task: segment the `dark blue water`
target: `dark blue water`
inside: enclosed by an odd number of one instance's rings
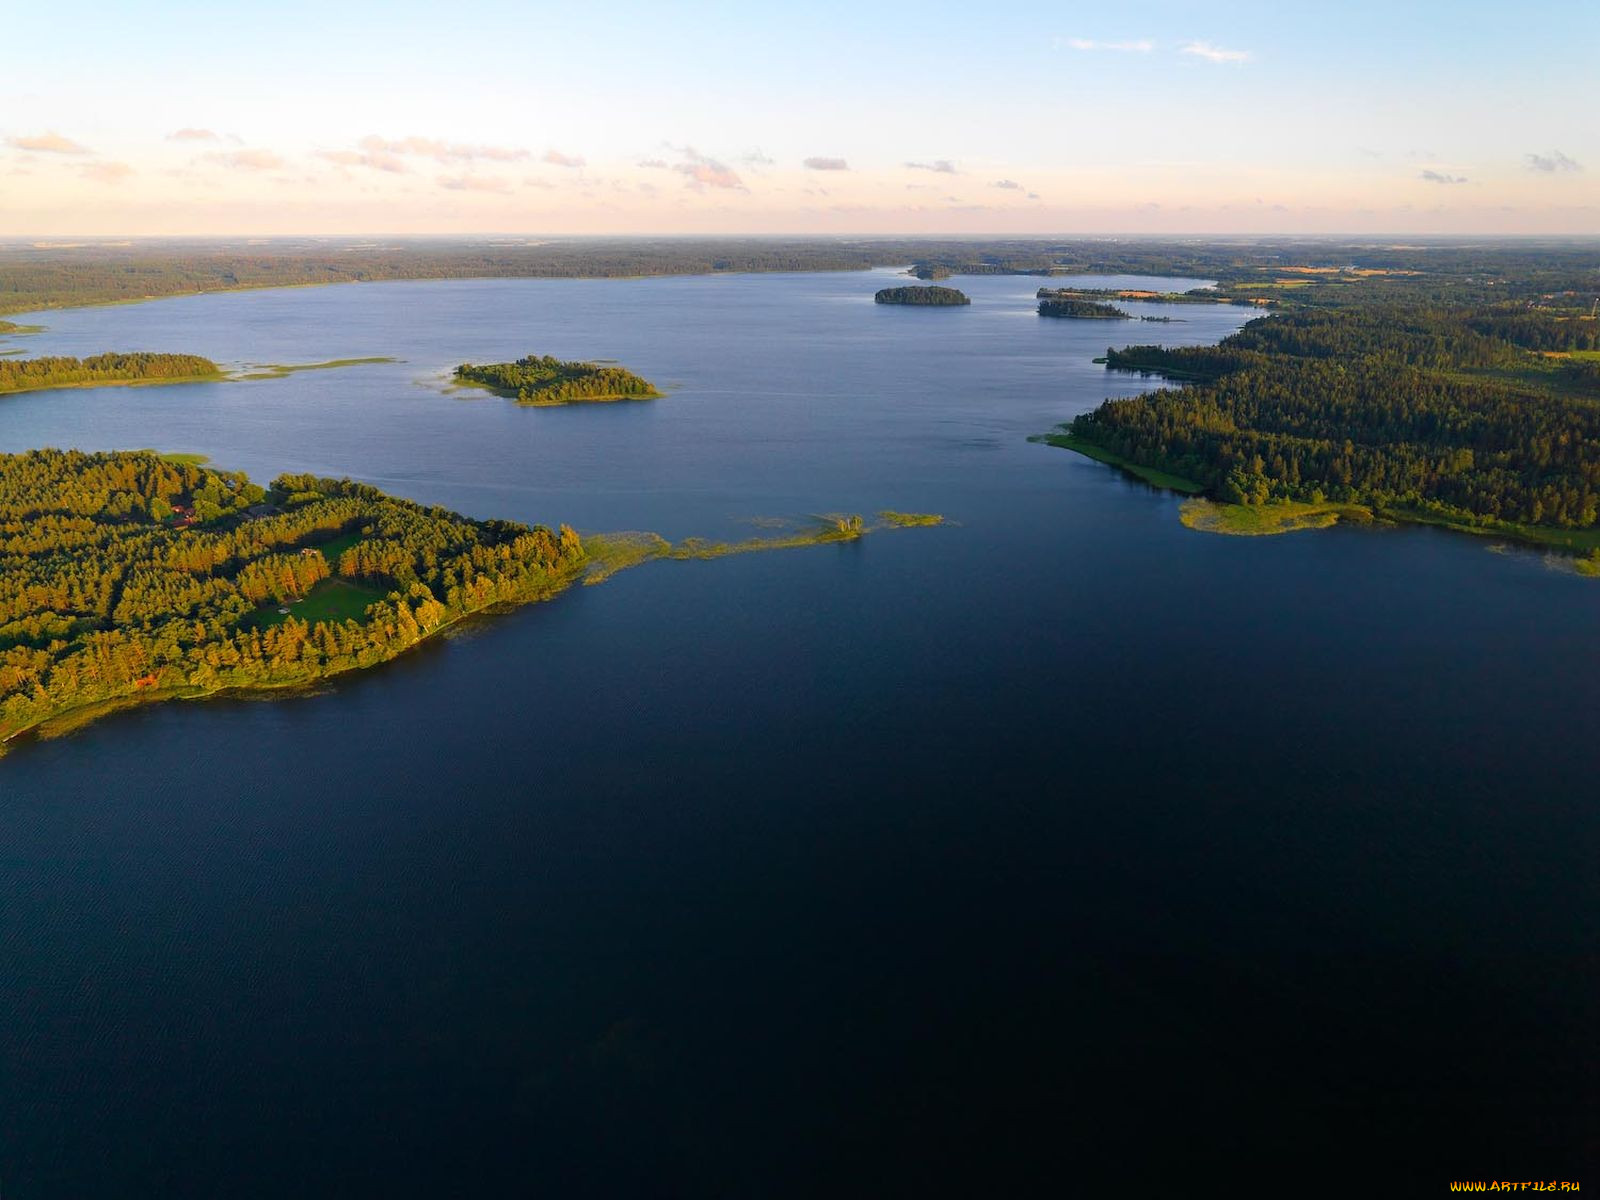
[[[149,708],[0,762],[0,1183],[8,1200],[55,1196],[1068,1194],[1087,1183],[1284,1190],[1284,1171],[1440,1186],[1452,1177],[1570,1178],[1595,1156],[1599,893],[1595,746],[1600,743],[1600,585],[1440,531],[1388,528],[1236,540],[1185,531],[1172,498],[1024,437],[1139,384],[1090,363],[1110,340],[1215,341],[1248,314],[1184,307],[1170,326],[1037,320],[1029,279],[962,279],[971,309],[928,312],[872,306],[883,274],[618,281],[387,284],[218,296],[44,315],[32,352],[171,348],[243,364],[391,354],[406,361],[253,383],[38,394],[0,401],[0,451],[45,444],[195,450],[264,478],[283,470],[347,474],[476,515],[717,536],[749,534],[749,518],[892,508],[945,512],[954,526],[876,535],[852,545],[644,568],[499,619],[309,699]],[[656,403],[539,410],[436,390],[450,365],[534,351],[619,359],[672,391]]]

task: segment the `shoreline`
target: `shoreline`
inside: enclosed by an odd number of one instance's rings
[[[1030,436],[1029,441],[1068,450],[1117,469],[1149,485],[1188,496],[1180,519],[1187,529],[1226,536],[1268,536],[1330,527],[1340,523],[1384,523],[1432,526],[1458,533],[1502,539],[1525,546],[1568,553],[1581,577],[1600,577],[1600,569],[1589,571],[1584,554],[1600,551],[1600,529],[1567,529],[1500,522],[1477,524],[1443,515],[1396,507],[1348,502],[1322,502],[1277,501],[1262,505],[1231,505],[1205,497],[1205,488],[1197,482],[1140,465],[1073,434],[1059,432]]]

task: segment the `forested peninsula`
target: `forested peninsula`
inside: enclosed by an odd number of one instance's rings
[[[854,540],[873,530],[937,524],[936,515],[886,512],[872,525],[853,515],[830,515],[777,536],[727,543],[690,539],[674,545],[650,533],[581,539],[571,528],[476,520],[387,495],[369,485],[306,475],[283,475],[263,489],[239,473],[210,469],[189,456],[38,450],[0,457],[0,753],[24,734],[52,736],[129,705],[234,692],[291,689],[388,660],[472,614],[549,598],[578,580],[598,581],[620,569],[654,559],[707,559],[735,553]]]
[[[970,299],[958,289],[939,286],[901,286],[881,289],[874,296],[875,303],[883,305],[950,307],[970,305]]]
[[[550,356],[529,355],[513,362],[482,365],[463,364],[454,369],[456,383],[484,387],[501,395],[515,398],[520,405],[542,407],[570,404],[658,398],[661,394],[651,383],[623,368],[578,361],[562,361]]]
[[[1295,298],[1212,347],[1133,346],[1107,350],[1107,368],[1164,376],[1182,386],[1101,404],[1048,440],[1139,471],[1159,473],[1237,512],[1191,508],[1189,523],[1238,533],[1330,523],[1341,513],[1434,523],[1568,549],[1600,567],[1600,323],[1595,316],[1600,273],[1589,269],[1589,288],[1549,288],[1543,281],[1502,271],[1458,279],[1436,276],[1369,277],[1353,288],[1349,272],[1327,287],[1315,275]],[[1293,505],[1294,522],[1271,515],[1251,512]]]
[[[31,358],[0,359],[0,394],[49,389],[144,383],[168,383],[217,380],[223,378],[222,370],[208,358],[185,354],[138,353],[108,353],[84,358],[54,356]]]

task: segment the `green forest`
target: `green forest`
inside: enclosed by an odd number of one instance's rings
[[[1067,296],[1051,296],[1042,294],[1038,302],[1038,315],[1045,317],[1079,319],[1131,319],[1131,315],[1124,310],[1108,303]]]
[[[394,657],[451,622],[478,610],[547,597],[576,578],[587,560],[581,541],[571,529],[482,521],[388,496],[367,484],[287,474],[263,490],[241,475],[144,452],[92,453],[38,450],[0,457],[0,743],[68,713],[83,716],[147,699],[204,695],[224,690],[295,686]]]
[[[1164,376],[1182,385],[1127,399],[1113,399],[1070,423],[1070,437],[1134,464],[1193,481],[1214,499],[1234,504],[1354,502],[1394,515],[1484,528],[1594,531],[1600,519],[1600,365],[1593,357],[1600,333],[1593,309],[1600,273],[1590,268],[1586,287],[1484,302],[1484,292],[1531,290],[1527,281],[1503,274],[1458,283],[1438,278],[1313,282],[1215,347],[1132,346],[1107,351],[1107,367]],[[1581,549],[1593,540],[1578,536],[1556,539]]]
[[[958,289],[939,286],[902,286],[880,289],[874,296],[875,303],[885,305],[929,306],[940,307],[964,306],[970,304],[970,299]]]
[[[220,368],[210,360],[195,355],[142,353],[106,353],[82,359],[60,356],[0,359],[0,394],[55,388],[148,382],[170,382],[221,378]]]
[[[458,383],[485,387],[529,406],[548,406],[575,403],[657,398],[660,394],[648,381],[622,368],[578,361],[563,361],[550,356],[529,355],[513,362],[481,365],[463,364],[455,368],[454,377]]]

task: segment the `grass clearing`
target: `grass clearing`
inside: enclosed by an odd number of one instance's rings
[[[346,579],[335,577],[318,582],[300,602],[281,606],[274,604],[259,610],[241,623],[241,627],[262,629],[280,624],[292,617],[308,624],[324,622],[362,621],[367,607],[385,596],[384,592]],[[289,613],[279,612],[279,607],[289,608]]]

